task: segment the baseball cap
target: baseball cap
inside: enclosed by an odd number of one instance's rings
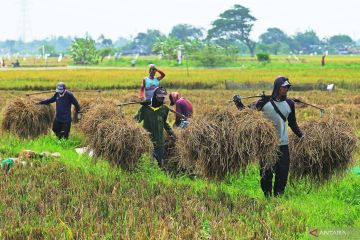
[[[278,76],[275,80],[274,84],[275,84],[280,81],[281,82],[283,83],[279,86],[286,87],[291,87],[291,84],[288,78],[284,76]]]
[[[165,88],[163,87],[159,87],[155,89],[155,92],[154,92],[157,97],[165,97],[167,94],[167,92]]]
[[[289,81],[287,80],[285,80],[283,84],[280,86],[285,87],[290,87],[291,85]]]
[[[62,93],[65,89],[65,84],[63,82],[59,82],[57,85],[56,90],[57,93]]]

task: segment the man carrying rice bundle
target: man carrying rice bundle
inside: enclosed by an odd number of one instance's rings
[[[286,120],[292,130],[299,138],[304,137],[297,123],[295,113],[295,102],[287,97],[287,93],[291,85],[287,77],[280,76],[275,79],[273,91],[271,96],[265,96],[258,100],[255,104],[256,109],[263,112],[266,118],[270,119],[273,123],[276,129],[280,141],[279,146],[278,159],[275,165],[270,169],[265,169],[263,164],[260,164],[261,183],[261,187],[266,197],[272,196],[272,192],[276,196],[282,196],[286,187],[289,170],[290,160],[288,142],[289,144],[287,127],[286,124]],[[244,106],[241,102],[240,96],[235,95],[233,99],[236,105],[240,110],[244,108]],[[275,175],[274,190],[272,184],[272,180],[274,173]],[[266,160],[262,159],[261,163],[262,163]]]
[[[68,139],[71,126],[71,105],[74,104],[79,120],[81,117],[80,110],[80,106],[77,100],[71,92],[65,88],[65,84],[63,82],[59,82],[57,85],[55,94],[50,98],[39,102],[39,104],[44,104],[46,105],[51,103],[56,102],[56,114],[52,129],[53,131],[59,139]]]
[[[135,117],[138,122],[143,122],[144,127],[151,135],[151,139],[154,145],[154,150],[153,154],[159,165],[161,168],[163,165],[164,158],[165,152],[165,141],[163,131],[164,128],[168,134],[169,134],[175,141],[176,137],[167,120],[169,108],[164,105],[165,96],[167,95],[166,89],[162,87],[157,87],[154,92],[149,105],[145,104],[141,107]]]

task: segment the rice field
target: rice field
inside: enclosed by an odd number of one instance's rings
[[[86,140],[78,124],[73,124],[69,141],[59,141],[52,133],[32,140],[24,140],[1,131],[0,146],[0,158],[13,157],[26,148],[39,153],[45,151],[61,153],[61,158],[36,158],[31,166],[17,167],[11,176],[0,175],[0,239],[215,239],[308,239],[311,229],[345,229],[349,240],[360,236],[360,175],[354,170],[360,166],[360,152],[358,147],[355,157],[355,163],[340,179],[337,175],[321,186],[312,185],[302,180],[288,183],[284,198],[265,199],[259,185],[259,166],[252,162],[245,171],[226,175],[221,181],[205,179],[199,176],[161,170],[146,154],[141,157],[135,171],[129,172],[116,167],[101,157],[95,162],[90,156],[77,154],[74,149],[85,145]],[[195,116],[203,116],[214,108],[227,109],[236,108],[231,101],[233,95],[250,96],[259,94],[263,91],[269,95],[273,89],[267,86],[225,90],[224,80],[242,83],[272,82],[277,75],[287,75],[293,85],[306,83],[313,84],[320,82],[335,83],[336,91],[289,91],[288,96],[325,108],[325,117],[335,116],[344,120],[354,129],[360,139],[359,57],[329,57],[327,66],[321,68],[318,56],[300,58],[299,62],[294,60],[286,61],[287,56],[275,57],[271,64],[263,65],[247,58],[239,59],[237,68],[206,69],[200,68],[162,68],[167,75],[163,81],[168,91],[178,91],[193,103]],[[0,107],[4,112],[6,104],[33,91],[54,89],[58,81],[64,81],[70,90],[89,89],[102,89],[102,93],[92,92],[73,92],[80,102],[105,102],[109,105],[131,101],[137,97],[141,80],[146,74],[145,65],[134,68],[98,68],[90,67],[82,68],[22,69],[0,70]],[[320,119],[319,109],[297,105],[296,116],[300,124]],[[137,105],[121,107],[121,113],[130,119],[138,109]],[[26,98],[41,99],[51,97],[50,92]],[[169,113],[169,122],[174,123],[174,115]],[[245,106],[256,99],[243,100]]]
[[[282,75],[287,75],[293,84],[315,84],[321,82],[327,84],[333,83],[338,87],[358,91],[360,79],[360,58],[350,57],[329,57],[327,66],[322,67],[316,63],[317,57],[305,57],[302,62],[290,63],[286,61],[286,56],[274,58],[274,61],[268,64],[259,63],[253,60],[244,59],[231,68],[208,69],[191,67],[187,68],[184,66],[174,68],[158,65],[166,74],[163,84],[166,87],[188,89],[223,89],[225,80],[234,82],[255,84],[260,82],[265,83],[272,83],[275,76]],[[147,73],[146,65],[133,68],[123,68],[111,67],[107,68],[95,67],[77,67],[73,66],[62,68],[38,68],[8,69],[0,71],[0,89],[5,90],[45,90],[52,89],[55,84],[59,81],[65,81],[70,89],[133,89],[138,88],[143,78]],[[147,60],[149,64],[152,60]]]

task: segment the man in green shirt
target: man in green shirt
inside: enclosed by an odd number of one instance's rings
[[[164,101],[167,94],[166,89],[162,87],[157,87],[154,92],[150,102],[147,104],[142,105],[135,117],[138,122],[143,122],[143,127],[150,133],[152,141],[154,145],[154,151],[153,156],[157,161],[160,167],[163,166],[164,157],[165,151],[165,141],[163,131],[164,128],[168,134],[174,139],[177,139],[173,131],[167,121],[169,111],[168,107],[164,105]]]

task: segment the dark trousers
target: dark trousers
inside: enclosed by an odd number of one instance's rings
[[[164,163],[165,146],[163,145],[161,146],[154,146],[153,156],[157,161],[159,166],[162,167]]]
[[[66,123],[60,122],[56,120],[54,120],[52,129],[53,131],[59,139],[64,138],[64,139],[68,139],[71,126],[71,122]]]
[[[272,195],[272,181],[273,175],[275,172],[274,195],[275,196],[280,196],[284,193],[287,182],[290,161],[289,156],[289,150],[288,145],[281,145],[278,154],[278,159],[275,165],[272,169],[266,169],[268,170],[263,169],[263,166],[260,167],[261,183],[261,187],[263,191],[265,196],[268,197]]]

